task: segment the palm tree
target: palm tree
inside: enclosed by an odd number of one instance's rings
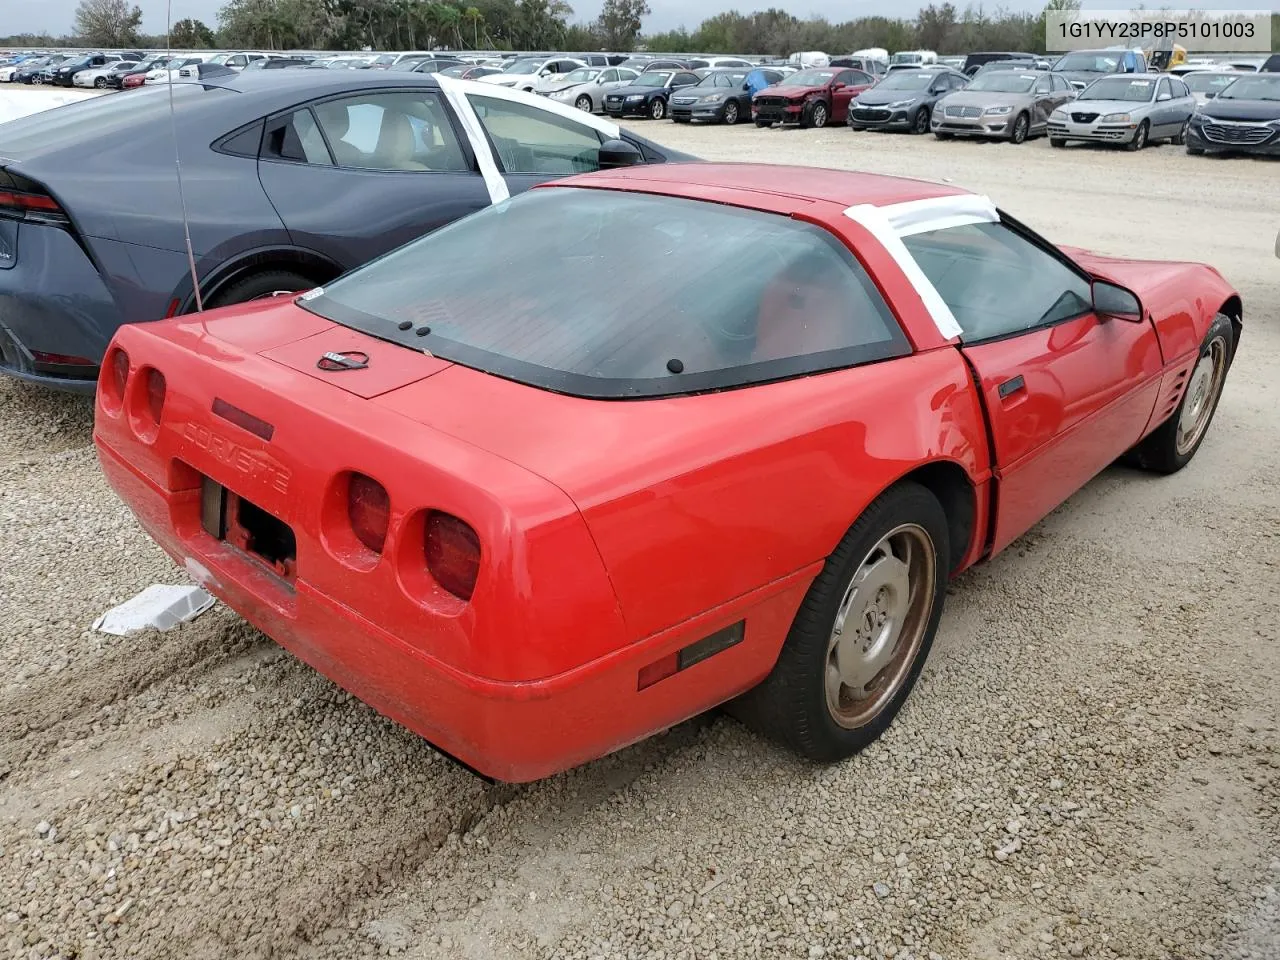
[[[463,13],[463,18],[473,26],[473,49],[479,49],[478,36],[479,25],[483,22],[484,18],[482,12],[477,8],[473,6],[466,8]]]

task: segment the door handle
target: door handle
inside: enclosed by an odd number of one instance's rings
[[[1022,374],[1000,383],[997,389],[999,398],[1003,400],[1020,391],[1025,391],[1025,381]]]

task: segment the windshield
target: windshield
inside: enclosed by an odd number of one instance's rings
[[[1023,74],[1006,71],[997,71],[992,73],[978,75],[965,87],[966,91],[1010,93],[1026,93],[1031,91],[1038,78],[1035,74]]]
[[[708,86],[726,88],[733,88],[740,87],[745,81],[747,75],[743,72],[734,72],[732,73],[716,73],[704,79],[698,86]]]
[[[1144,102],[1151,99],[1155,88],[1155,81],[1151,79],[1132,79],[1121,76],[1106,78],[1095,81],[1081,93],[1078,100],[1098,100]]]
[[[543,61],[535,58],[533,59],[521,59],[515,60],[505,65],[502,70],[503,73],[519,75],[531,74],[535,72]]]
[[[810,69],[800,71],[784,78],[779,84],[783,86],[798,86],[809,87],[826,85],[835,75],[838,71],[831,69]]]
[[[210,58],[208,62],[212,64],[225,64],[231,55],[226,53],[225,53],[216,55]]]
[[[565,82],[574,83],[582,83],[590,80],[600,73],[600,68],[581,68],[572,71],[562,78]]]
[[[937,74],[929,72],[899,71],[888,75],[876,85],[875,90],[921,90],[927,88]]]
[[[868,276],[840,242],[826,230],[784,216],[694,200],[615,191],[558,187],[529,191],[434,232],[296,301],[304,308],[333,321],[444,359],[532,385],[583,396],[627,398],[713,390],[907,354],[909,346]],[[734,275],[734,284],[709,284],[707,276]]]
[[[1060,58],[1052,69],[1056,72],[1087,72],[1106,73],[1115,72],[1120,60],[1120,53],[1069,53]]]
[[[669,72],[646,72],[637,77],[633,82],[633,86],[650,87],[664,87],[667,83],[668,79],[673,75]]]
[[[1275,75],[1249,75],[1238,78],[1219,95],[1219,99],[1250,100],[1262,100],[1275,101],[1280,100],[1280,74]]]
[[[1186,73],[1181,77],[1193,93],[1219,92],[1238,78],[1238,74],[1205,73]]]

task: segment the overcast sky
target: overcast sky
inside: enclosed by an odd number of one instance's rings
[[[649,0],[653,13],[644,23],[645,31],[660,31],[685,26],[693,28],[704,18],[731,8],[748,10],[779,6],[789,9],[799,17],[820,13],[835,22],[871,15],[903,16],[923,5],[897,0],[831,0],[808,7],[811,0],[803,0],[799,3],[779,3],[775,0],[761,0],[755,3],[730,0]],[[0,0],[0,29],[6,34],[47,32],[58,35],[71,31],[76,0]],[[172,20],[195,17],[215,27],[217,12],[226,0],[172,0]],[[1194,4],[1185,4],[1201,9],[1267,9],[1280,12],[1280,0],[1199,0]],[[167,0],[137,0],[144,13],[143,32],[153,34],[165,32]],[[594,19],[599,12],[600,0],[570,0],[574,6],[573,22]],[[1006,0],[986,4],[993,11],[1000,6],[1017,11],[1039,11],[1043,0]],[[1118,0],[1085,3],[1087,7],[1102,9],[1122,9],[1138,5]],[[1166,3],[1148,2],[1147,7],[1158,8]],[[957,8],[964,9],[964,2],[956,2]],[[1182,5],[1169,1],[1168,6]]]

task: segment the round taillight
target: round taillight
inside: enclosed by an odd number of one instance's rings
[[[164,375],[154,368],[147,371],[146,386],[146,395],[147,409],[153,421],[159,425],[166,394],[166,381]]]
[[[348,516],[354,536],[370,551],[380,554],[384,547],[389,524],[389,495],[385,488],[375,480],[363,474],[352,473],[348,485]]]
[[[452,515],[438,511],[428,513],[425,525],[425,555],[429,573],[442,588],[462,600],[470,600],[475,588],[479,570],[481,555],[479,539],[475,530],[464,521]]]

